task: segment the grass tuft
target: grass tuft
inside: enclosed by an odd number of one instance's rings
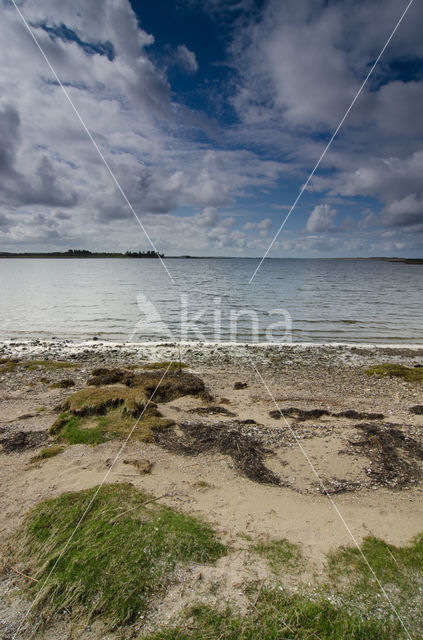
[[[88,387],[76,392],[69,396],[63,405],[63,408],[76,415],[82,416],[95,415],[105,415],[109,409],[119,407],[126,413],[133,416],[138,415],[147,407],[147,412],[151,413],[155,413],[156,407],[155,403],[148,402],[148,397],[144,390],[139,388],[131,389],[127,387],[119,385],[112,385],[104,387]]]
[[[376,365],[364,370],[367,375],[379,377],[398,377],[411,382],[423,382],[423,368],[408,367],[400,364],[390,363],[386,363],[382,364]]]
[[[43,449],[36,455],[31,458],[30,462],[33,463],[37,462],[54,457],[59,454],[60,454],[64,451],[64,447],[57,445],[53,445]]]
[[[397,625],[384,621],[367,620],[336,607],[327,601],[313,601],[298,595],[292,595],[277,589],[263,589],[258,595],[250,613],[244,616],[234,613],[228,606],[224,611],[204,605],[195,606],[188,613],[188,621],[172,628],[163,630],[153,635],[149,636],[149,640],[209,640],[217,638],[221,640],[313,640],[391,640],[396,637]]]
[[[423,533],[413,539],[409,545],[397,547],[375,537],[365,537],[361,545],[361,550],[374,572],[372,572],[357,547],[342,547],[328,556],[328,573],[330,580],[330,590],[341,604],[360,611],[365,615],[383,618],[392,617],[392,609],[380,589],[381,584],[407,627],[412,637],[420,637],[419,633],[423,627],[423,610],[421,604],[421,594],[423,590]]]
[[[14,372],[18,366],[28,370],[34,370],[43,369],[47,370],[70,369],[75,369],[78,365],[74,363],[65,361],[35,360],[20,360],[16,358],[2,358],[0,361],[0,372]]]
[[[64,441],[70,444],[78,444],[95,445],[103,443],[115,438],[125,438],[134,426],[135,418],[118,408],[109,412],[104,416],[85,417],[65,412],[60,415],[50,429],[50,433],[57,436],[60,441]],[[144,415],[138,422],[132,436],[135,439],[145,442],[154,442],[155,431],[167,428],[173,424],[173,420],[163,418],[159,416]]]
[[[84,617],[102,616],[114,625],[132,622],[138,615],[147,610],[152,599],[163,593],[174,579],[178,566],[192,563],[210,563],[225,554],[225,547],[219,542],[210,526],[200,520],[154,503],[144,504],[151,498],[128,484],[104,485],[51,575],[50,571],[97,488],[69,493],[41,503],[32,510],[14,541],[13,561],[23,567],[23,572],[36,577],[40,582],[24,585],[33,597],[37,596],[35,611],[43,618],[65,607],[75,615],[84,610]]]
[[[75,382],[71,379],[67,378],[65,378],[50,385],[50,388],[53,389],[57,388],[64,389],[69,388],[75,386]]]
[[[269,539],[269,540],[259,542],[253,548],[255,552],[265,557],[273,571],[278,574],[287,569],[297,569],[302,563],[303,557],[299,545],[292,543],[286,539],[273,540]]]

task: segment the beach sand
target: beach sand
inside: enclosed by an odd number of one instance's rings
[[[155,609],[154,620],[164,622],[185,608],[196,597],[212,597],[205,585],[216,584],[219,598],[235,601],[242,610],[244,589],[249,580],[265,580],[269,572],[263,559],[251,554],[251,543],[270,537],[300,544],[309,564],[301,580],[317,580],[330,551],[372,534],[396,545],[403,545],[423,529],[423,498],[422,460],[415,457],[409,441],[423,447],[423,416],[411,412],[409,408],[423,403],[422,385],[397,378],[368,376],[363,369],[381,362],[398,362],[413,367],[423,362],[423,347],[362,345],[211,345],[183,344],[180,356],[191,372],[201,377],[213,399],[207,402],[197,397],[185,396],[157,406],[162,414],[178,423],[200,422],[212,429],[215,423],[233,423],[250,437],[259,437],[271,452],[265,458],[265,465],[281,479],[281,485],[256,482],[243,474],[232,457],[218,451],[183,456],[156,444],[130,440],[106,479],[108,483],[127,482],[161,499],[161,503],[206,519],[233,551],[213,567],[194,567],[185,572]],[[30,369],[19,366],[0,375],[0,436],[6,444],[17,432],[38,432],[40,436],[10,452],[0,450],[0,536],[4,541],[17,530],[28,510],[41,500],[101,484],[122,443],[116,440],[94,446],[66,445],[64,453],[32,465],[31,458],[51,441],[48,431],[67,396],[84,387],[93,367],[118,366],[179,359],[179,345],[113,345],[94,342],[80,344],[35,341],[30,343],[3,343],[0,358],[67,360],[76,363],[76,369],[47,369],[39,364]],[[13,631],[27,603],[8,597],[13,590],[13,573],[7,572],[0,585],[0,635]],[[396,457],[392,460],[382,458],[384,438],[397,431],[401,433],[391,447]],[[72,389],[49,388],[52,383],[68,377],[76,383]],[[152,472],[143,473],[127,461],[149,460]],[[47,638],[65,637],[65,627],[58,625],[43,635]],[[350,411],[384,416],[377,419],[336,415]],[[322,416],[299,413],[292,410],[326,410]],[[96,626],[86,637],[108,637]],[[299,577],[286,576],[286,586],[296,587]],[[279,408],[285,416],[269,413]]]

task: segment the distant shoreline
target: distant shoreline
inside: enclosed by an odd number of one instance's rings
[[[236,259],[259,260],[259,257],[239,256],[200,256],[182,255],[168,256],[153,252],[131,252],[121,253],[80,251],[34,253],[36,252],[30,252],[17,253],[9,252],[0,252],[0,258],[7,259],[109,259],[156,259],[160,258],[171,259],[221,259],[225,260],[230,259]],[[291,260],[295,259],[306,260],[341,260],[362,261],[369,260],[376,261],[395,262],[409,264],[423,264],[423,258],[380,257],[373,257],[327,257],[305,258],[289,258],[273,257],[265,259],[287,259]]]

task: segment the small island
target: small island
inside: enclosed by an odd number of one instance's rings
[[[0,252],[0,258],[163,258],[164,255],[152,250],[135,252],[131,251],[126,251],[125,253],[113,252],[93,252],[83,249],[70,249],[65,252],[61,252],[57,251],[53,252],[26,252],[20,253],[4,252]]]

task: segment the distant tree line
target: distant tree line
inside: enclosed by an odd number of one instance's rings
[[[140,251],[136,252],[128,251],[124,253],[108,252],[94,252],[84,249],[70,249],[64,252],[24,252],[20,253],[4,252],[0,252],[0,258],[16,257],[35,258],[33,257],[46,258],[86,258],[101,258],[105,257],[122,258],[163,258],[165,255],[151,250],[147,251]]]

